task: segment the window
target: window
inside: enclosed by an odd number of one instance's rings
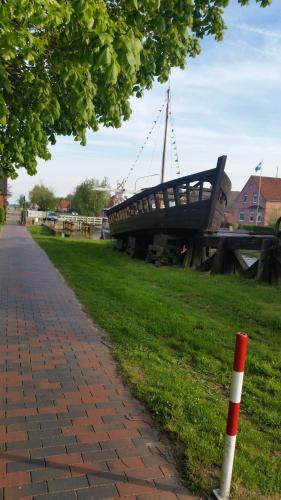
[[[249,222],[253,223],[254,221],[254,215],[255,215],[253,211],[252,210],[249,214]]]
[[[131,212],[131,216],[136,216],[137,214],[137,204],[135,203],[132,204]]]
[[[155,195],[153,194],[151,194],[148,199],[148,203],[149,203],[150,210],[156,210],[156,204]]]
[[[176,205],[175,200],[174,190],[171,186],[170,188],[167,188],[167,194],[168,206],[170,207],[174,207]]]
[[[145,198],[143,198],[143,204],[144,212],[149,212],[149,207],[148,200],[145,196]]]
[[[239,214],[239,221],[243,222],[244,220],[244,213],[242,210]]]
[[[203,185],[202,199],[205,200],[206,200],[210,199],[212,190],[212,184],[209,182],[204,182]]]
[[[243,199],[243,203],[247,203],[248,199],[248,194],[244,194]]]
[[[140,201],[137,201],[137,205],[138,211],[139,214],[143,213],[143,207],[142,200],[138,200]]]
[[[137,204],[135,201],[131,206],[131,216],[133,216],[138,215],[138,209]]]
[[[253,196],[253,204],[256,205],[257,203],[257,197],[258,197],[257,193],[254,193]]]
[[[197,181],[189,184],[189,191],[190,203],[199,201],[199,199],[200,183]]]
[[[177,190],[178,200],[179,205],[185,205],[187,202],[187,186],[185,185],[179,185],[181,186],[177,186]]]
[[[158,209],[162,209],[165,208],[163,193],[161,190],[160,192],[156,193],[156,204]]]
[[[259,223],[262,222],[262,212],[258,212],[257,222]]]

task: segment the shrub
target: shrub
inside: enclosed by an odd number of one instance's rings
[[[4,207],[0,206],[0,224],[4,224],[5,220],[5,212]]]
[[[240,225],[240,228],[247,231],[255,233],[263,233],[272,234],[273,232],[273,228],[270,226],[249,225],[246,224],[244,225]]]

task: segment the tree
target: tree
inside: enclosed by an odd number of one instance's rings
[[[18,203],[21,209],[24,205],[25,203],[25,195],[21,194],[18,199]]]
[[[24,194],[21,194],[18,199],[18,203],[20,207],[21,208],[25,208],[23,207],[27,208],[29,204],[26,200]]]
[[[206,35],[213,35],[217,40],[221,40],[226,27],[222,15],[230,0],[67,0],[15,0],[0,2],[0,172],[10,177],[16,177],[18,168],[25,167],[30,176],[36,173],[37,157],[49,160],[48,143],[55,144],[57,135],[73,135],[75,140],[85,145],[87,128],[96,131],[100,125],[119,127],[123,119],[128,119],[130,115],[129,99],[131,95],[141,96],[144,89],[151,88],[155,76],[161,82],[167,81],[171,66],[184,67],[187,56],[194,57],[200,53],[199,40]],[[263,7],[270,4],[272,0],[255,0]],[[242,5],[247,5],[250,0],[236,0]]]
[[[54,194],[53,191],[42,184],[38,185],[35,185],[29,194],[30,203],[34,205],[38,205],[39,210],[41,210],[45,211],[54,209],[56,206],[56,199]]]
[[[106,207],[107,204],[110,198],[110,191],[103,191],[95,190],[95,188],[108,188],[108,181],[106,177],[101,181],[94,179],[87,179],[76,187],[74,194],[72,198],[72,208],[80,214],[78,215],[94,216],[98,215],[102,208]]]

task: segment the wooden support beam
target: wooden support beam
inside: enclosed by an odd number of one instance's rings
[[[225,274],[234,273],[235,267],[235,261],[232,250],[228,246],[228,238],[221,238],[220,242],[218,246],[217,251],[214,258],[211,270],[212,274]]]
[[[264,241],[266,240],[272,243],[278,241],[277,235],[246,235],[224,234],[220,234],[218,233],[214,235],[205,235],[200,238],[201,244],[203,246],[207,246],[211,248],[218,248],[222,239],[227,239],[227,245],[229,249],[238,250],[244,249],[245,250],[261,250]]]
[[[257,274],[257,280],[259,281],[266,282],[272,284],[277,285],[281,284],[281,241],[276,241],[270,244],[266,239],[263,243],[261,255],[259,262]]]
[[[237,271],[239,275],[244,276],[246,276],[246,274],[248,271],[249,267],[241,255],[239,250],[232,250],[232,254],[234,263],[234,271]]]

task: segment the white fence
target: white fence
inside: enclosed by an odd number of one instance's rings
[[[70,214],[66,214],[60,213],[62,214],[57,214],[59,222],[60,221],[84,222],[98,226],[102,226],[103,217],[95,217],[79,216],[74,216]],[[43,211],[32,210],[28,210],[27,217],[33,219],[44,219],[47,217],[48,211],[47,212]]]

